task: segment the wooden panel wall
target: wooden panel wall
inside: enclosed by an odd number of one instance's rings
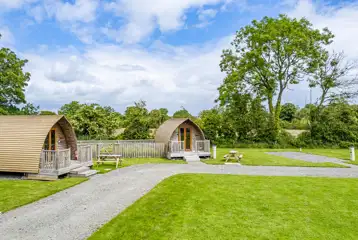
[[[160,158],[166,156],[165,145],[164,143],[156,143],[153,141],[132,140],[128,141],[118,141],[110,143],[105,141],[105,143],[101,142],[93,143],[95,142],[88,143],[85,145],[91,145],[93,158],[97,158],[95,157],[98,156],[98,148],[100,149],[101,153],[106,154],[110,153],[117,154],[121,154],[125,158]]]
[[[62,129],[60,125],[58,123],[54,125],[54,127],[56,131],[56,148],[57,150],[61,150],[68,149],[69,148],[67,142],[66,138]]]

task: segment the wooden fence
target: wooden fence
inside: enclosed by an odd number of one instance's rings
[[[122,142],[120,143],[114,144],[113,149],[114,153],[116,154],[120,154],[125,158],[147,158],[164,157],[165,155],[165,144],[163,143],[147,142]]]
[[[40,169],[43,170],[58,170],[64,168],[66,168],[70,166],[70,158],[71,154],[70,153],[70,149],[65,149],[63,150],[42,150],[40,158]]]
[[[124,143],[147,143],[151,142],[153,143],[156,141],[153,139],[145,139],[141,140],[81,140],[77,141],[78,144],[83,145],[95,144],[100,143],[107,144]]]
[[[92,149],[92,156],[95,158],[99,153],[106,154],[120,154],[124,158],[151,158],[164,157],[166,156],[165,145],[164,143],[156,143],[152,140],[153,141],[141,140],[122,140],[120,141],[115,141],[111,142],[107,141],[99,141],[95,142],[93,141],[90,143],[86,142],[86,145],[90,145]]]
[[[90,145],[78,145],[77,152],[78,150],[78,155],[77,159],[80,163],[84,163],[87,162],[92,161],[93,158],[92,153],[93,155],[92,146]]]

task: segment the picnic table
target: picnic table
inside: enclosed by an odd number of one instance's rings
[[[113,145],[112,147],[112,151],[110,151],[104,146],[106,145],[102,143],[98,143],[97,146],[97,159],[96,164],[107,162],[115,162],[116,164],[116,168],[118,168],[118,164],[122,165],[122,155],[120,154],[118,154],[113,151]],[[114,159],[113,161],[109,160],[107,159]],[[103,150],[104,152],[101,151]]]
[[[238,153],[237,151],[233,150],[232,150],[228,153],[230,154],[227,154],[224,156],[225,160],[225,162],[227,162],[232,159],[235,160],[237,160],[239,162],[243,156],[243,155]]]
[[[122,165],[122,155],[118,154],[99,154],[96,162],[97,166],[99,163],[108,162],[116,162],[116,168],[118,168],[118,164]],[[106,159],[111,159],[111,158],[115,159],[113,161],[109,160]]]

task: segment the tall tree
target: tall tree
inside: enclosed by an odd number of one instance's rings
[[[222,92],[226,94],[237,93],[238,90],[243,90],[250,91],[259,96],[263,96],[266,98],[270,116],[272,140],[276,140],[279,132],[279,118],[281,110],[281,104],[282,96],[284,92],[290,84],[297,84],[304,79],[304,75],[309,72],[313,72],[320,59],[324,46],[331,43],[333,35],[327,28],[320,31],[313,28],[311,23],[305,19],[293,19],[281,14],[278,18],[265,17],[260,21],[254,20],[251,25],[247,25],[238,31],[232,43],[233,49],[227,49],[223,51],[222,59],[220,65],[222,71],[228,73],[222,86]]]
[[[292,122],[298,110],[298,107],[295,105],[291,103],[287,103],[283,105],[282,106],[281,108],[280,119],[285,121]]]
[[[17,56],[14,52],[7,48],[1,48],[0,51],[0,114],[7,114],[9,109],[14,109],[18,104],[22,104],[26,103],[25,96],[25,89],[30,79],[30,73],[24,71],[24,67],[28,60],[23,60],[17,57]]]
[[[149,122],[148,111],[146,108],[146,103],[143,101],[138,101],[140,102],[135,102],[134,106],[130,106],[126,108],[125,115],[125,127],[126,127],[123,133],[123,138],[126,139],[145,139],[149,138]]]
[[[45,110],[41,110],[39,114],[40,115],[58,115],[56,113],[51,111]]]
[[[170,118],[168,114],[168,109],[166,108],[161,108],[159,109],[161,116],[161,123],[165,122],[166,121]]]
[[[339,98],[348,99],[357,95],[358,78],[356,71],[358,66],[356,61],[350,61],[346,59],[343,52],[333,52],[330,54],[327,52],[322,52],[321,61],[317,63],[318,67],[314,73],[313,72],[312,77],[310,80],[310,87],[318,87],[322,93],[316,103],[317,109],[319,112],[325,102],[334,100]]]
[[[267,140],[267,113],[265,109],[262,105],[262,99],[258,97],[254,98],[250,93],[241,94],[237,93],[232,95],[229,102],[225,104],[225,110],[223,114],[224,115],[223,124],[227,129],[224,135],[234,143],[237,141],[260,141]],[[234,134],[230,133],[233,132]]]
[[[181,109],[177,111],[173,114],[173,118],[190,118],[192,117],[188,110],[183,107],[181,107]]]
[[[168,114],[168,110],[164,108],[160,108],[162,109],[154,109],[150,111],[148,116],[149,120],[149,124],[150,128],[158,128],[162,123],[168,119],[169,119]]]
[[[208,110],[204,110],[199,113],[198,119],[196,119],[196,123],[201,127],[205,134],[205,137],[211,141],[212,143],[217,144],[219,141],[222,134],[223,117],[222,110],[219,108],[215,108]]]
[[[28,115],[38,115],[39,113],[39,106],[35,106],[31,103],[27,103],[26,105],[22,107],[20,111],[17,113],[15,114]]]
[[[78,101],[72,101],[72,102],[68,104],[65,104],[59,109],[58,113],[62,115],[64,115],[69,118],[72,118],[79,110],[82,106]]]
[[[319,115],[319,121],[313,122],[310,133],[311,140],[317,141],[318,143],[323,145],[326,144],[340,145],[342,147],[347,147],[358,142],[358,109],[357,105],[349,105],[346,101],[338,100],[323,106],[321,111]]]
[[[59,109],[59,114],[64,114],[69,120],[76,131],[77,135],[81,136],[85,136],[93,138],[101,138],[103,139],[111,137],[116,129],[118,129],[121,125],[122,120],[120,119],[123,117],[112,108],[107,106],[103,107],[97,104],[81,104],[75,101],[68,104],[66,104]]]

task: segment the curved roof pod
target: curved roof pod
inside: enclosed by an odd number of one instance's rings
[[[197,128],[202,135],[205,140],[205,136],[201,128],[194,122],[188,118],[172,118],[174,119],[170,119],[165,122],[157,129],[155,137],[155,141],[157,142],[161,142],[165,143],[169,142],[174,131],[182,124],[188,122],[192,124],[193,126]]]
[[[44,143],[48,133],[54,125],[58,123],[61,127],[66,139],[68,145],[71,149],[72,159],[74,159],[75,152],[77,149],[77,141],[75,133],[71,125],[64,116],[56,115],[51,115],[47,116],[0,116],[0,171],[14,172],[35,173],[39,172],[40,157]]]

